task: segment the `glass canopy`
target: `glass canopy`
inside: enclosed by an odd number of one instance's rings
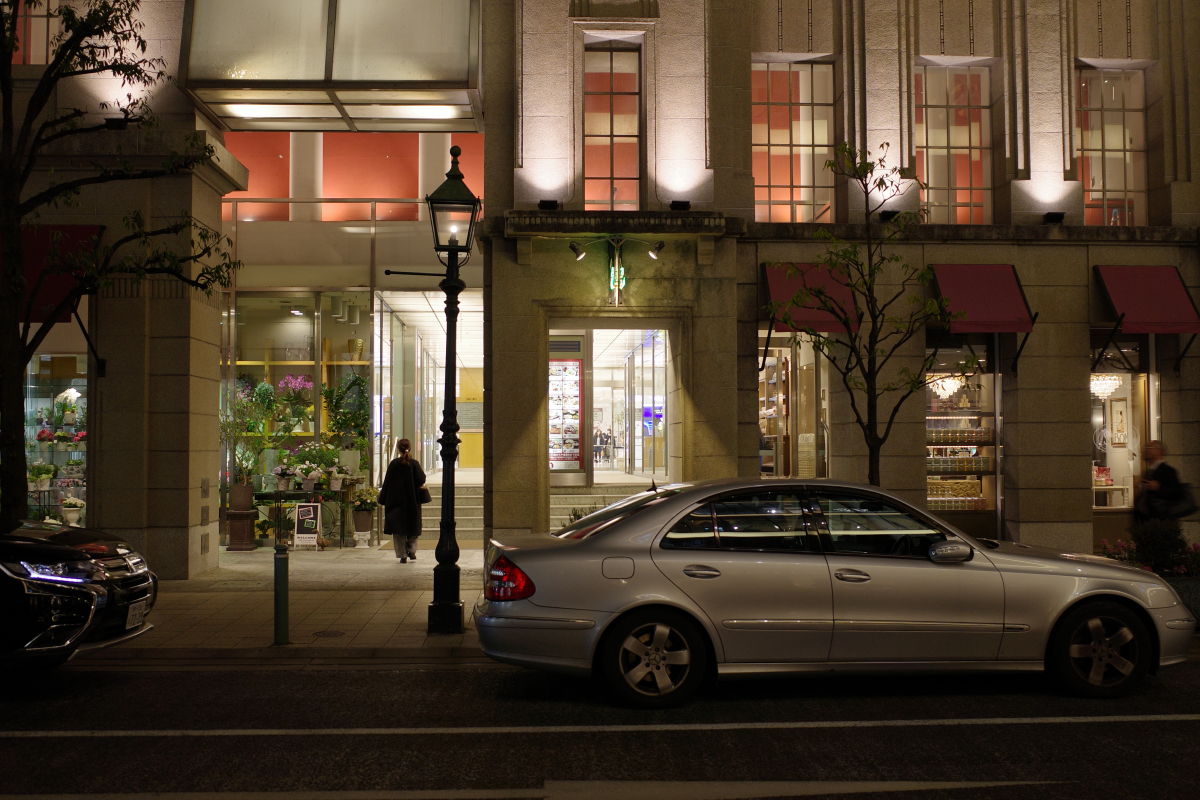
[[[181,84],[208,115],[230,130],[416,131],[477,131],[479,127],[479,0],[274,0],[189,0]]]

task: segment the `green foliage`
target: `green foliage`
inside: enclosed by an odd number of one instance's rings
[[[40,463],[36,463],[28,466],[27,470],[27,474],[30,480],[38,480],[44,478],[54,478],[58,471],[56,466],[52,464]]]
[[[338,452],[336,446],[317,442],[309,442],[299,447],[292,455],[293,463],[299,463],[308,462],[322,468],[332,467],[338,463]]]
[[[365,376],[355,373],[350,373],[336,386],[326,386],[321,392],[328,414],[328,429],[336,438],[339,445],[344,448],[354,448],[356,438],[367,436],[370,419],[370,408],[369,387]]]

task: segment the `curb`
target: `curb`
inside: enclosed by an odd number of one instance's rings
[[[494,663],[476,646],[391,647],[332,647],[301,645],[230,648],[121,648],[102,649],[80,654],[69,663],[74,666],[97,664],[164,662],[228,662],[236,665],[257,662],[307,661],[311,662],[368,661],[400,662],[461,661],[479,661]]]

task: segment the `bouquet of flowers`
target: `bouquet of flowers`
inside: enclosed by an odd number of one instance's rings
[[[311,442],[296,448],[295,457],[303,461],[313,463],[323,468],[327,468],[336,464],[338,460],[338,451],[335,445],[318,442]]]
[[[292,466],[288,464],[280,464],[272,469],[272,474],[279,478],[285,478],[292,477],[296,474]]]
[[[378,505],[378,491],[375,487],[369,486],[364,486],[355,491],[353,498],[353,509],[356,511],[373,511]]]
[[[343,477],[351,475],[350,469],[346,466],[339,463],[325,468],[327,472],[331,477],[336,476],[341,476]]]
[[[82,508],[86,505],[85,501],[77,497],[65,497],[61,502],[61,506],[64,508]]]

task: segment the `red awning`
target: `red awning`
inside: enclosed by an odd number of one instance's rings
[[[822,333],[847,331],[845,325],[831,313],[819,308],[820,301],[810,296],[808,302],[797,305],[794,299],[803,291],[819,291],[825,293],[831,303],[845,309],[848,315],[853,315],[855,306],[853,293],[850,288],[836,279],[824,265],[803,263],[769,263],[764,265],[771,303],[787,306],[773,313],[776,320],[774,330],[778,332],[798,331],[809,329]],[[783,319],[785,313],[790,319]],[[858,325],[852,324],[854,330]]]
[[[64,265],[71,256],[92,247],[104,227],[97,225],[35,225],[22,228],[21,233],[24,275],[27,295],[37,289],[31,305],[30,322],[37,323],[46,321],[75,284],[75,278],[68,273],[56,271]],[[59,315],[55,322],[68,322],[71,316],[67,313]]]
[[[945,300],[950,313],[949,330],[953,333],[1006,333],[1029,332],[1033,326],[1033,318],[1013,265],[1007,264],[936,264],[932,267],[939,292]]]
[[[1120,331],[1124,333],[1200,333],[1200,314],[1176,267],[1172,265],[1152,266],[1116,266],[1107,265],[1094,267],[1117,316],[1122,317]]]

